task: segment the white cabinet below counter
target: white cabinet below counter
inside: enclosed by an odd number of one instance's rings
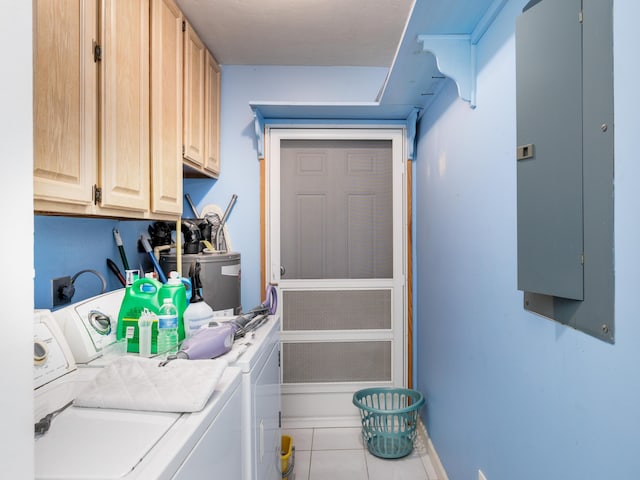
[[[228,388],[231,392],[221,408],[220,412],[208,426],[181,465],[172,480],[193,480],[217,478],[231,479],[239,478],[241,469],[242,449],[242,440],[241,433],[238,427],[241,414],[241,399],[242,387],[241,382],[234,383]],[[189,421],[188,417],[185,422]]]
[[[252,333],[247,334],[247,339],[251,344],[232,366],[241,368],[243,389],[242,402],[243,473],[241,479],[246,480],[281,480],[280,464],[281,435],[280,342],[280,320],[278,316],[270,316],[267,322]]]

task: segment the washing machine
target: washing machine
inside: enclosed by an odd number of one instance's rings
[[[75,303],[55,311],[53,315],[57,322],[71,351],[76,363],[84,365],[91,363],[95,366],[107,363],[119,355],[123,355],[126,351],[125,339],[118,345],[117,334],[117,321],[120,308],[126,290],[122,288]]]
[[[210,478],[241,478],[243,461],[241,428],[242,422],[242,373],[240,368],[230,366],[225,369],[213,393],[202,410],[195,413],[180,413],[75,407],[72,402],[110,360],[109,356],[117,357],[113,350],[106,352],[112,341],[95,342],[88,331],[74,340],[72,349],[59,325],[72,336],[85,330],[84,313],[99,311],[111,318],[117,318],[117,310],[107,307],[103,296],[71,307],[63,315],[69,315],[59,322],[48,310],[34,311],[34,423],[51,414],[49,429],[35,437],[35,479],[83,479],[87,480],[136,479],[164,479],[187,480]],[[76,362],[72,351],[80,348],[86,353],[78,355],[85,363]],[[101,318],[99,324],[105,325],[105,318]]]

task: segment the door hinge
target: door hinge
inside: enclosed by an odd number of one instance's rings
[[[98,43],[94,41],[93,46],[94,62],[100,62],[102,59],[102,52],[101,47]]]
[[[186,22],[184,19],[182,22],[182,32],[186,32]]]
[[[184,158],[185,152],[185,147],[183,143],[182,148],[182,155]]]
[[[93,190],[94,204],[97,205],[102,201],[102,189],[96,185],[93,185]]]
[[[581,265],[583,265],[584,267],[585,257],[584,253],[582,254],[581,255]]]
[[[581,10],[578,15],[579,23],[582,24],[583,22],[583,11]]]
[[[281,352],[279,349],[278,354],[278,366],[280,369],[281,365]]]
[[[282,427],[281,416],[281,411],[279,411],[278,414],[278,428],[281,428]]]

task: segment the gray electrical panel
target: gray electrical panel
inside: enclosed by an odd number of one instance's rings
[[[524,292],[524,305],[526,309],[566,324],[609,342],[614,342],[613,192],[613,79],[612,0],[534,0],[526,6],[516,25],[517,134],[518,250],[518,288]]]

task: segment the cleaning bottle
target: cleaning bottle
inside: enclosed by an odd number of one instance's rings
[[[139,324],[139,319],[142,313],[145,308],[152,312],[157,312],[160,306],[158,300],[158,294],[163,284],[153,279],[147,278],[143,278],[134,281],[132,285],[127,287],[119,311],[116,335],[118,340],[125,338],[127,339],[127,351],[136,353],[139,352],[140,333]],[[157,327],[155,323],[152,326],[152,352],[155,353],[155,336],[157,333]]]
[[[169,298],[176,309],[178,314],[178,341],[182,341],[185,337],[184,322],[183,317],[188,303],[188,299],[191,295],[191,282],[185,278],[181,278],[178,272],[172,271],[169,275],[168,281],[162,285],[158,292],[158,304],[162,306],[165,299]],[[161,353],[160,349],[157,353]]]
[[[199,262],[196,261],[190,268],[189,274],[191,282],[191,297],[190,302],[185,310],[183,318],[185,334],[185,338],[189,338],[200,328],[209,324],[214,318],[214,314],[213,310],[204,300],[202,294],[202,284],[199,276],[201,267]]]
[[[178,345],[179,341],[178,336],[178,311],[171,298],[168,297],[163,300],[163,304],[160,308],[158,315],[158,325],[157,348],[157,353],[170,355],[175,354],[178,350]]]

